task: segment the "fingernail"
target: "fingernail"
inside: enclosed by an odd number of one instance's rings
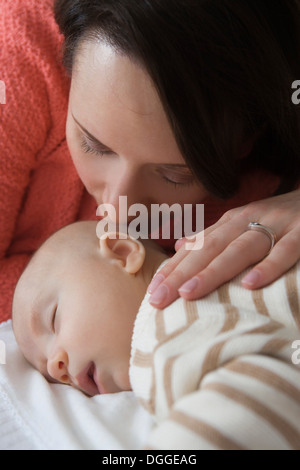
[[[196,278],[194,278],[188,281],[180,287],[179,292],[182,293],[190,293],[196,289],[199,283],[198,279]]]
[[[242,281],[242,284],[252,287],[258,284],[261,278],[261,275],[259,271],[255,270],[253,270],[244,277]]]
[[[148,293],[152,294],[156,289],[165,279],[165,278],[162,274],[158,274],[158,275],[154,277],[152,281],[149,285],[148,288]]]
[[[184,242],[184,238],[182,238],[178,240],[177,241],[175,244],[175,250],[177,251],[183,246]]]
[[[169,288],[165,285],[163,285],[159,287],[158,288],[153,294],[148,301],[152,304],[157,305],[162,303],[167,297],[169,293]]]

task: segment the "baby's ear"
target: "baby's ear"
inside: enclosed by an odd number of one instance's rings
[[[112,262],[120,265],[124,270],[130,274],[135,274],[142,268],[145,258],[145,249],[142,243],[126,234],[111,232],[101,236],[100,241],[100,254],[104,257],[111,260]]]

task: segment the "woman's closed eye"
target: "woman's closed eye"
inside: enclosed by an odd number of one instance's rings
[[[191,186],[195,184],[195,180],[194,179],[190,179],[189,181],[182,182],[178,182],[171,179],[173,178],[169,178],[164,176],[163,178],[167,183],[172,185],[173,187],[178,188],[185,188]]]
[[[182,166],[180,169],[164,170],[166,169],[159,170],[158,172],[161,177],[167,184],[172,185],[175,189],[180,188],[186,188],[195,184],[196,184],[196,180],[187,167]],[[80,146],[84,153],[94,155],[100,157],[115,155],[113,151],[104,146],[99,142],[89,137],[85,134],[81,134],[80,139]]]
[[[193,185],[197,183],[193,175],[187,170],[171,170],[167,171],[163,170],[158,171],[165,182],[166,181],[169,185],[170,184],[176,188],[185,188]]]
[[[112,153],[111,151],[104,148],[100,147],[96,144],[93,144],[89,139],[89,138],[84,135],[82,135],[80,145],[81,145],[81,149],[87,154],[94,154],[94,155],[103,157],[105,155],[111,155]]]

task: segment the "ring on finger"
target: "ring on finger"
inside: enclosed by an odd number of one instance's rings
[[[248,226],[248,230],[251,230],[260,232],[266,235],[268,238],[271,244],[270,249],[267,255],[268,256],[274,247],[277,241],[277,237],[275,232],[272,229],[261,224],[256,222],[250,222]]]

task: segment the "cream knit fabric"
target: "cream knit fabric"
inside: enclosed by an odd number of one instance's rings
[[[292,356],[295,351],[292,347],[295,340],[300,340],[300,263],[279,280],[265,289],[252,292],[241,287],[241,276],[204,299],[192,302],[180,299],[164,310],[157,310],[150,306],[147,295],[138,314],[133,335],[130,375],[133,388],[140,400],[157,421],[157,426],[147,443],[150,448],[161,449],[300,449],[300,366],[292,363]]]

